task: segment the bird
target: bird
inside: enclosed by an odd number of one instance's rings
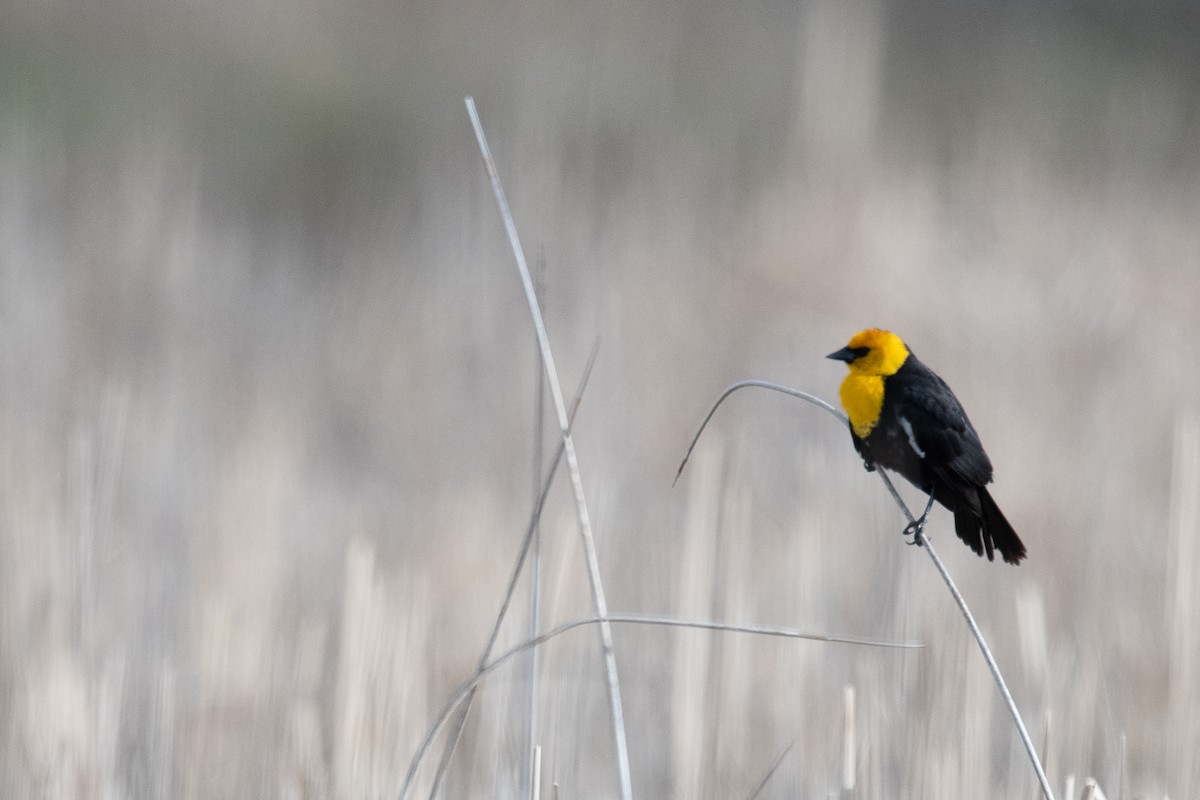
[[[1007,563],[1015,565],[1027,556],[1026,548],[986,488],[993,478],[993,467],[962,405],[945,381],[919,360],[898,335],[889,331],[872,328],[856,333],[845,347],[826,357],[846,363],[850,371],[840,386],[840,402],[848,417],[853,443],[869,472],[880,466],[900,475],[929,496],[924,515],[906,529],[906,533],[920,534],[934,499],[953,513],[956,535],[978,555],[993,561],[995,552]]]

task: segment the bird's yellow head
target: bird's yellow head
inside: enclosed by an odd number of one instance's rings
[[[870,328],[856,333],[845,348],[829,355],[828,358],[846,362],[852,375],[887,377],[897,372],[909,356],[909,351],[902,340],[891,332],[874,328]]]

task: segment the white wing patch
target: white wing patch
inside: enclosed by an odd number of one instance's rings
[[[917,443],[911,424],[905,417],[901,416],[899,419],[901,425],[907,437],[909,443],[913,450],[917,453],[919,457],[924,458],[926,454]]]

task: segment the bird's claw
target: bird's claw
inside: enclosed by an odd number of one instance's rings
[[[913,540],[905,542],[910,546],[916,545],[920,547],[923,543],[923,533],[927,517],[923,516],[921,518],[906,525],[902,532],[902,536],[907,537],[911,536]]]
[[[922,514],[919,518],[910,522],[903,530],[902,535],[913,537],[912,541],[906,543],[909,545],[923,546],[924,538],[923,533],[930,510],[934,501],[934,487],[929,488],[929,497]]]

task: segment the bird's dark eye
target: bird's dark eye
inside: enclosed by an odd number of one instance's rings
[[[856,360],[865,356],[870,352],[870,347],[858,347],[856,348],[850,348],[850,352],[854,355]]]

